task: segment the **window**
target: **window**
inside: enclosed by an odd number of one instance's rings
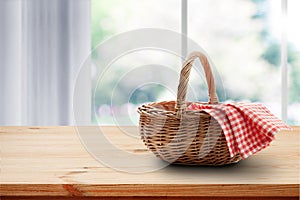
[[[288,0],[288,6],[287,29],[288,47],[287,45],[288,57],[288,66],[287,64],[289,75],[289,81],[288,108],[287,113],[288,117],[288,121],[290,124],[299,125],[300,123],[300,118],[299,114],[300,108],[300,37],[299,39],[300,31],[299,26],[296,25],[299,18],[299,14],[298,9],[300,5],[300,2],[296,0]]]
[[[288,0],[288,17],[286,21],[288,28],[281,27],[281,21],[285,19],[281,11],[287,1],[274,0],[230,0],[226,1],[216,0],[207,1],[191,0],[169,0],[165,1],[133,0],[124,1],[118,0],[107,1],[103,0],[92,0],[92,47],[96,49],[96,45],[117,34],[135,29],[146,28],[161,28],[178,32],[182,32],[182,27],[187,26],[187,35],[201,46],[209,55],[221,77],[225,93],[218,92],[221,101],[258,101],[263,103],[276,115],[285,119],[287,110],[287,120],[290,125],[300,124],[300,118],[297,112],[300,108],[300,86],[299,82],[300,76],[300,43],[298,37],[300,29],[295,25],[299,15],[296,10],[300,3],[295,0]],[[176,89],[182,60],[174,55],[167,52],[145,49],[126,54],[114,61],[99,82],[99,70],[100,72],[99,56],[95,50],[92,55],[93,69],[92,122],[104,125],[112,124],[121,125],[134,125],[138,123],[138,115],[135,108],[140,104],[149,101],[155,101],[172,100],[176,98]],[[190,95],[189,100],[207,101],[206,88],[201,74],[192,73],[190,84],[194,95]],[[160,73],[154,73],[158,64],[162,66]],[[285,72],[288,72],[287,84],[283,82]],[[285,46],[285,30],[289,36]],[[181,17],[181,12],[186,13],[188,18]],[[187,1],[187,9],[181,6]],[[284,52],[288,53],[285,61]],[[173,41],[179,45],[181,41]],[[287,86],[289,91],[282,89]],[[284,69],[285,63],[288,70]]]

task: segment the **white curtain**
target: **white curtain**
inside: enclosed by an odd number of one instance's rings
[[[0,0],[0,111],[0,125],[70,125],[74,124],[72,102],[73,104],[73,93],[74,85],[82,63],[89,57],[91,37],[90,0]],[[78,119],[82,126],[90,123],[90,74],[89,70],[83,70],[81,75],[79,87],[81,95],[76,97],[82,104],[79,110],[81,119]]]

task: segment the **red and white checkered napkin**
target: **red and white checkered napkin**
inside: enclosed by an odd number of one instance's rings
[[[276,117],[264,106],[262,104],[254,103],[249,104],[245,103],[222,104],[214,105],[209,105],[196,103],[192,103],[188,108],[188,110],[202,110],[206,112],[216,119],[220,125],[223,130],[231,157],[235,156],[239,153],[243,159],[244,159],[270,145],[270,142],[275,138],[275,134],[280,130],[287,129],[291,129],[285,123]]]

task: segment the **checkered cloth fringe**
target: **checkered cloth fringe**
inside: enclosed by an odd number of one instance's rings
[[[244,159],[270,145],[270,142],[275,139],[275,135],[279,130],[290,129],[285,123],[273,115],[266,107],[261,104],[257,103],[231,103],[225,104],[211,105],[196,103],[192,103],[188,108],[188,110],[201,110],[206,112],[216,119],[220,125],[223,130],[227,143],[229,150],[231,158],[232,157],[238,154]]]

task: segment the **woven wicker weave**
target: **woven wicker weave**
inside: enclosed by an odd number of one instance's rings
[[[190,103],[185,101],[190,72],[195,59],[199,58],[204,69],[208,86],[209,98],[209,104],[218,104],[218,100],[214,80],[209,62],[205,55],[199,52],[192,52],[185,62],[181,71],[177,95],[177,101],[168,101],[152,103],[140,106],[137,111],[140,113],[140,120],[139,125],[141,137],[146,146],[158,157],[170,163],[190,165],[212,165],[214,166],[235,163],[241,160],[241,156],[230,157],[225,137],[221,128],[217,121],[208,114],[198,110],[185,110]]]

